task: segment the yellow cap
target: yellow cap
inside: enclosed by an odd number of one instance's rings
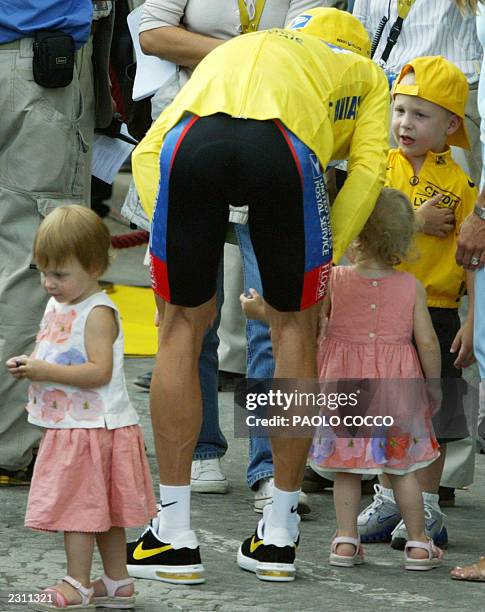
[[[458,116],[463,120],[465,116],[465,111],[468,95],[468,82],[462,71],[454,64],[441,56],[427,56],[414,59],[404,66],[394,84],[393,91],[393,97],[397,94],[401,94],[419,97],[438,105]],[[471,149],[465,126],[463,121],[456,132],[448,136],[447,144],[467,149]],[[403,77],[410,72],[414,72],[416,83],[407,85],[400,83]]]
[[[306,11],[297,16],[287,27],[291,30],[298,30],[318,37],[329,43],[341,48],[349,50],[359,54],[370,59],[371,43],[368,34],[364,27],[358,19],[351,14],[345,11],[332,8],[315,8]]]

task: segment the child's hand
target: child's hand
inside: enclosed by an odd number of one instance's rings
[[[9,372],[14,378],[19,379],[24,377],[22,373],[19,370],[20,367],[25,361],[29,357],[26,355],[21,355],[13,357],[6,361],[6,365]]]
[[[443,197],[440,193],[423,203],[415,213],[418,223],[420,231],[426,234],[441,237],[445,237],[453,230],[455,223],[454,213],[450,209],[438,206]]]
[[[9,369],[13,376],[18,379],[27,378],[32,381],[41,381],[48,380],[48,370],[49,366],[48,362],[40,359],[36,359],[25,355],[10,359],[7,363],[15,361],[16,366],[13,371]]]
[[[459,330],[456,335],[449,351],[453,353],[458,353],[457,357],[453,364],[456,369],[465,368],[473,364],[476,360],[473,351],[473,322],[469,322],[467,321]]]
[[[265,322],[266,320],[264,309],[264,302],[262,298],[254,288],[249,289],[250,297],[245,294],[241,294],[240,297],[241,306],[245,315],[248,319],[259,320]]]

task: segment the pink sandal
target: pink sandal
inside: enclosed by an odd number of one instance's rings
[[[52,593],[54,597],[54,603],[36,603],[34,609],[41,612],[63,609],[64,610],[95,610],[96,607],[93,601],[94,588],[85,588],[81,583],[70,576],[67,575],[61,580],[69,584],[78,592],[81,597],[81,603],[69,604],[64,594],[54,587],[50,587],[43,590],[42,593]]]
[[[134,584],[133,578],[129,578],[115,581],[104,574],[100,579],[103,583],[106,589],[106,596],[96,596],[94,600],[96,607],[114,608],[121,609],[131,609],[135,607],[135,602],[136,598],[135,595],[127,596],[117,596],[116,593],[119,588],[125,586]]]
[[[335,536],[332,541],[329,559],[330,565],[342,567],[352,567],[364,563],[364,550],[360,543],[360,537],[355,538],[346,536]],[[351,556],[340,555],[335,552],[339,544],[349,544],[355,547],[355,553]]]
[[[444,556],[443,550],[436,546],[431,539],[427,542],[415,541],[408,541],[405,546],[405,569],[410,570],[425,571],[433,569],[442,565],[442,560]],[[428,559],[416,559],[408,557],[407,550],[411,548],[418,548],[426,550],[428,553]]]

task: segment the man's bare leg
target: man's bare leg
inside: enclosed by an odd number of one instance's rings
[[[198,363],[204,334],[215,316],[215,298],[198,307],[187,308],[169,304],[156,295],[156,301],[160,319],[158,336],[159,346],[153,373],[150,394],[151,417],[161,483],[174,486],[189,485],[193,453],[200,431],[202,419],[202,407]]]
[[[297,512],[299,492],[311,438],[272,437],[271,441],[272,445],[275,483],[273,490],[273,503],[266,506],[263,512],[263,518],[259,523],[255,534],[243,542],[238,552],[238,563],[241,568],[254,572],[260,580],[286,582],[294,580],[296,572],[294,563],[296,544],[299,532],[299,518]],[[293,378],[305,380],[316,378],[316,359],[317,323],[320,306],[315,306],[302,312],[281,313],[266,305],[266,313],[270,324],[275,362],[275,378]]]
[[[156,300],[159,316],[159,346],[151,383],[150,400],[152,424],[160,475],[160,498],[161,508],[156,519],[152,520],[151,527],[143,532],[136,542],[127,544],[127,566],[129,574],[134,577],[158,580],[179,584],[198,584],[205,581],[197,538],[190,524],[190,481],[192,457],[201,427],[202,409],[198,364],[204,333],[215,317],[215,297],[198,307],[188,308],[168,304],[156,295]]]
[[[295,312],[285,313],[277,311],[266,304],[266,312],[270,323],[275,363],[275,378],[317,379],[316,359],[317,339],[317,327],[318,315],[322,305],[318,304],[301,312]],[[296,491],[300,488],[308,452],[311,442],[311,438],[275,437],[271,439],[273,456],[275,485],[278,489],[285,491]]]

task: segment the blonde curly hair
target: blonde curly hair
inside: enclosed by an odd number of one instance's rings
[[[470,13],[476,14],[479,1],[482,5],[484,2],[484,0],[455,0],[455,3],[462,14]]]
[[[412,205],[408,197],[401,191],[391,188],[383,188],[377,200],[373,211],[355,242],[354,249],[376,258],[385,264],[394,266],[405,260],[413,245],[414,236],[416,231],[416,223]]]

